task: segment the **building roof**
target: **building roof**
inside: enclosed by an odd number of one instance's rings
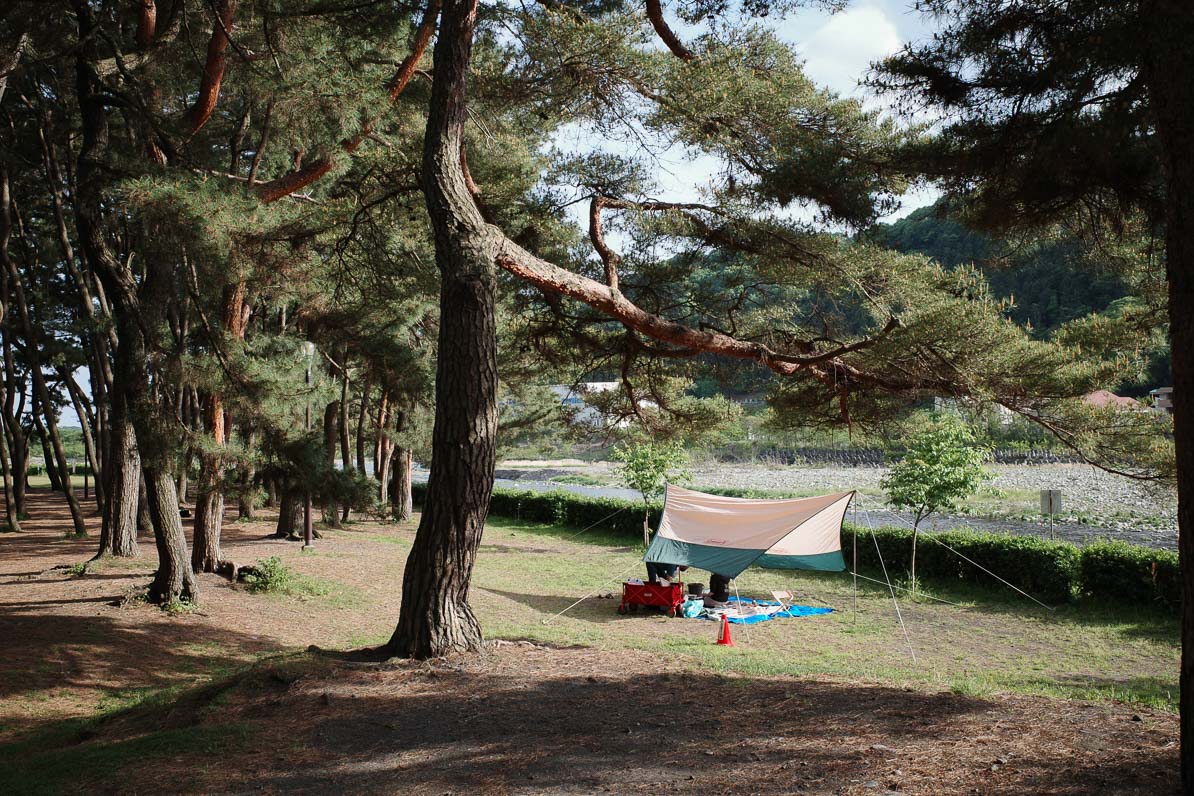
[[[1105,407],[1112,406],[1127,409],[1136,409],[1140,408],[1140,403],[1135,399],[1130,397],[1120,396],[1106,390],[1097,390],[1086,395],[1083,400],[1087,403],[1099,407]]]

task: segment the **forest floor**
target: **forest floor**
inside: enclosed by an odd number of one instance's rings
[[[284,593],[255,593],[214,576],[201,576],[201,605],[173,616],[135,599],[155,565],[153,541],[142,538],[139,558],[82,568],[96,540],[67,538],[65,507],[55,495],[34,492],[24,534],[0,534],[0,793],[327,793],[898,793],[1164,793],[1177,791],[1177,621],[1165,615],[1085,605],[1046,609],[994,591],[932,591],[932,598],[900,602],[908,638],[900,631],[886,587],[860,586],[856,614],[848,576],[748,570],[737,582],[744,597],[783,587],[836,613],[735,628],[737,647],[714,646],[715,623],[615,613],[617,582],[638,572],[640,550],[619,539],[506,521],[490,522],[478,556],[472,601],[489,640],[482,654],[415,663],[364,664],[306,649],[345,650],[382,643],[393,629],[414,523],[359,522],[326,533],[313,552],[271,537],[273,519],[225,525],[224,553],[240,565],[277,555],[296,576]],[[589,591],[599,595],[555,616]]]

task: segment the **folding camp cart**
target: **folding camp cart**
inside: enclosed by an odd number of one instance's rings
[[[675,582],[667,586],[648,584],[623,583],[622,600],[617,610],[619,614],[625,614],[629,611],[637,611],[640,606],[650,606],[662,608],[670,618],[679,615],[681,605],[685,599],[685,592],[684,583]]]

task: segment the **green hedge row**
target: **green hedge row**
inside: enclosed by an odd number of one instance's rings
[[[87,464],[73,464],[68,466],[71,475],[80,476],[90,472]],[[35,476],[46,475],[46,469],[44,465],[30,465],[27,469],[28,475]]]
[[[917,553],[917,570],[920,580],[939,582],[967,582],[989,586],[993,579],[966,558],[997,574],[1042,601],[1057,603],[1082,598],[1166,606],[1175,610],[1180,604],[1180,574],[1177,554],[1108,540],[1083,546],[1033,537],[963,531],[921,533]],[[561,490],[546,492],[523,490],[495,489],[490,510],[491,515],[580,528],[596,525],[602,530],[635,541],[641,540],[642,524],[641,504],[632,500],[588,496]],[[865,573],[881,571],[876,543],[892,578],[905,575],[910,558],[912,530],[889,526],[873,530],[846,524],[842,534],[843,553],[850,567],[857,533],[858,568]],[[652,504],[649,521],[654,528],[659,520],[661,504]],[[422,503],[427,485],[414,484],[415,502]]]

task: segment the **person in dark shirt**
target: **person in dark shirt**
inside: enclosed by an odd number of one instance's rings
[[[728,603],[730,578],[716,573],[712,573],[710,579],[710,587],[709,592],[705,599],[705,603],[706,607],[722,607]]]
[[[675,564],[669,564],[657,562],[646,562],[647,576],[648,574],[647,582],[653,584],[662,585],[663,581],[669,583],[673,582],[676,578],[679,567]]]

